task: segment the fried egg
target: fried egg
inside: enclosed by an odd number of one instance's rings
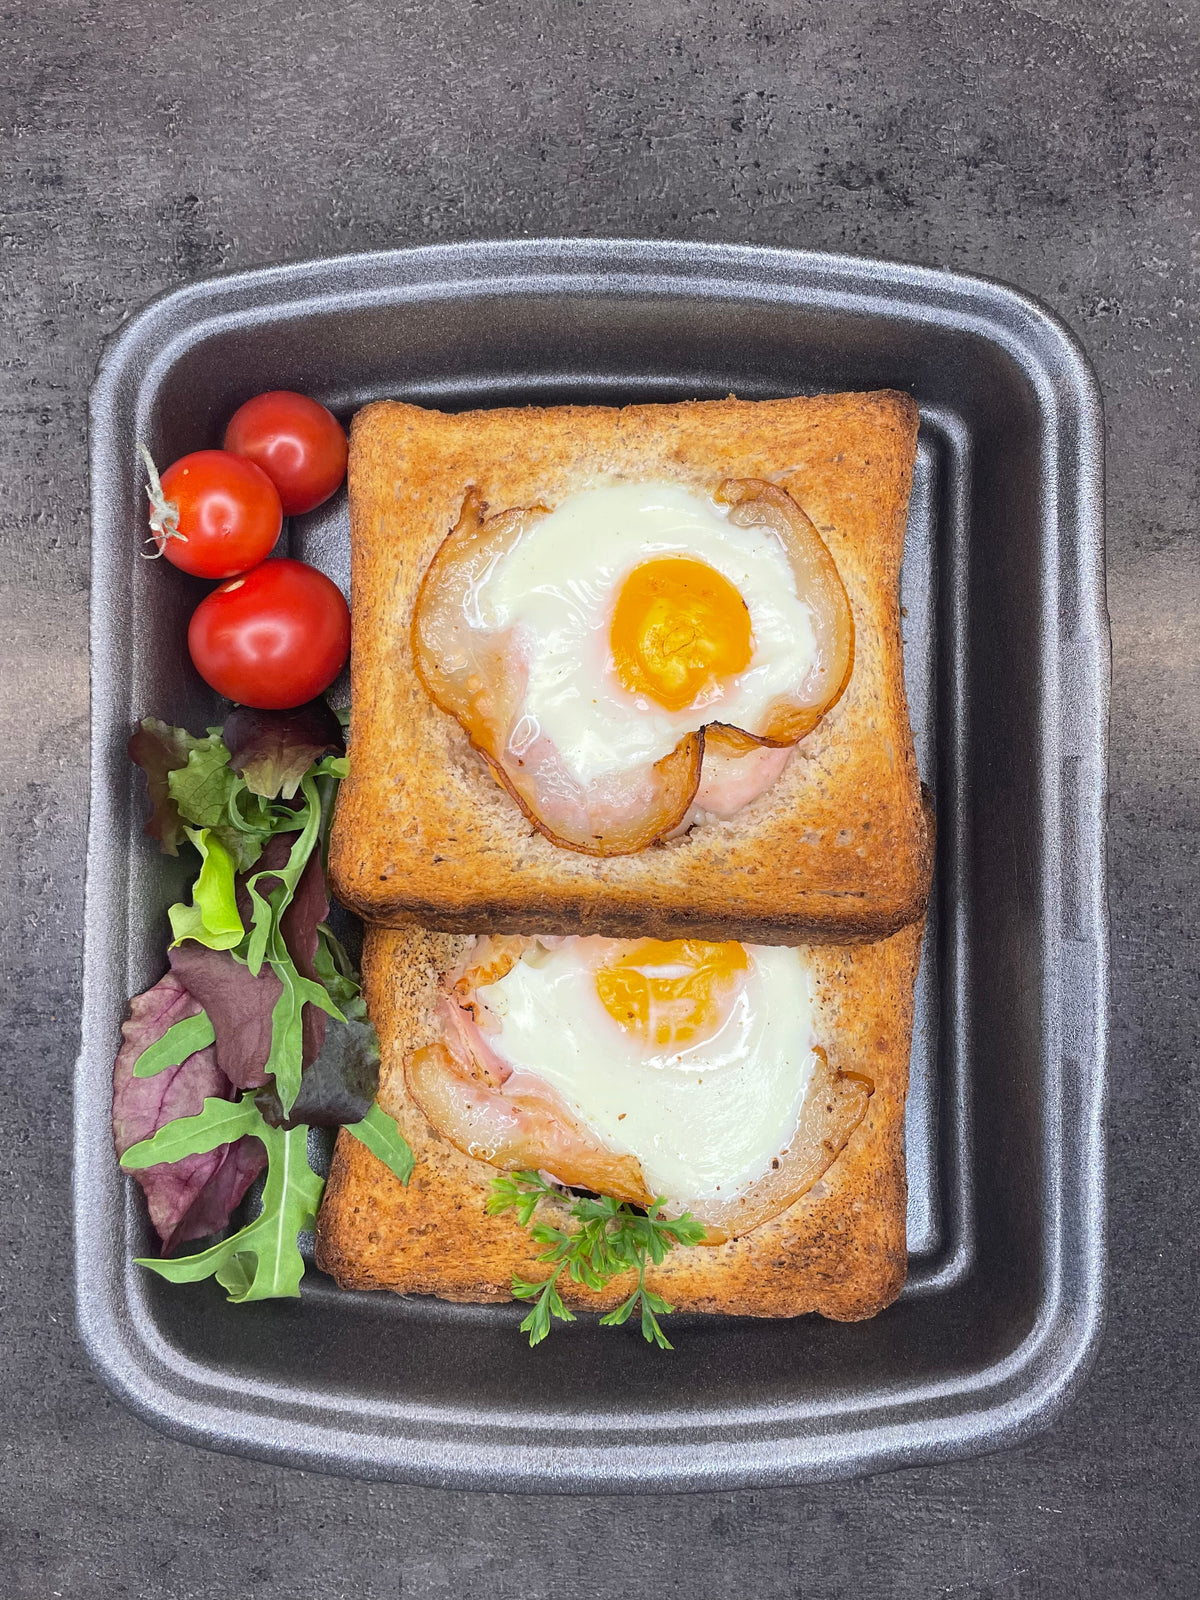
[[[663,1197],[675,1212],[687,1210],[707,1224],[713,1241],[748,1230],[793,1203],[829,1166],[861,1118],[871,1091],[866,1081],[832,1072],[817,1033],[818,1006],[811,966],[803,950],[691,940],[575,938],[483,940],[449,987],[443,1043],[415,1052],[405,1065],[409,1090],[434,1125],[465,1152],[500,1167],[543,1169],[562,1182],[644,1204]]]
[[[629,853],[663,836],[680,823],[700,787],[706,728],[725,763],[764,745],[787,748],[810,729],[841,691],[849,674],[852,634],[848,603],[829,553],[803,512],[779,488],[754,482],[723,485],[718,499],[669,482],[610,482],[571,494],[552,510],[508,512],[487,520],[471,503],[426,574],[413,623],[414,655],[420,675],[438,704],[458,717],[495,772],[537,825],[559,843],[597,854]],[[783,763],[773,760],[754,767],[771,782]]]
[[[586,939],[550,951],[536,946],[498,982],[479,989],[478,998],[500,1025],[488,1044],[510,1066],[532,1073],[557,1092],[570,1112],[608,1149],[636,1158],[651,1192],[683,1203],[732,1196],[762,1177],[791,1140],[814,1068],[810,974],[795,950],[690,941],[639,941],[621,950],[608,941]]]
[[[717,505],[674,484],[616,484],[575,494],[529,528],[476,592],[481,625],[496,632],[510,629],[527,674],[521,714],[508,739],[508,751],[520,758],[539,737],[554,745],[567,775],[581,786],[664,758],[687,735],[712,720],[756,730],[768,709],[807,675],[815,650],[811,608],[799,597],[784,547],[770,531],[733,527]]]

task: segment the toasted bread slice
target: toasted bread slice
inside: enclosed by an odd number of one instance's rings
[[[932,857],[904,692],[898,587],[918,418],[910,396],[883,392],[770,401],[476,411],[454,416],[391,401],[368,406],[354,420],[350,460],[354,624],[352,762],[335,821],[330,866],[336,894],[368,920],[394,927],[411,921],[442,930],[681,937],[784,943],[881,938],[924,914]],[[627,856],[597,858],[560,847],[538,833],[484,766],[457,722],[431,701],[415,672],[409,630],[422,576],[473,486],[494,511],[540,502],[552,506],[569,493],[617,477],[676,481],[708,493],[729,477],[766,478],[785,486],[813,520],[835,559],[855,616],[855,658],[849,685],[838,704],[804,740],[774,785],[729,821],[704,821],[684,838]]]
[[[867,1075],[875,1086],[864,1118],[823,1178],[787,1211],[740,1238],[718,1246],[677,1247],[646,1281],[678,1309],[760,1316],[790,1316],[813,1311],[841,1321],[869,1317],[896,1299],[906,1273],[906,1188],[903,1135],[915,981],[923,929],[918,923],[879,944],[810,948],[818,995],[817,1030],[833,1069]],[[547,1275],[527,1234],[510,1215],[488,1216],[485,1205],[496,1169],[463,1153],[434,1131],[406,1091],[404,1055],[436,1037],[432,1016],[439,975],[456,962],[464,940],[420,929],[390,930],[369,929],[363,963],[366,999],[382,1043],[379,1103],[396,1118],[417,1159],[407,1188],[355,1138],[340,1134],[317,1230],[317,1262],[345,1288],[385,1288],[461,1301],[507,1301],[513,1273],[536,1281]],[[622,1278],[601,1294],[563,1282],[563,1298],[578,1309],[609,1310],[631,1291]],[[547,1201],[538,1214],[561,1223],[566,1208]]]

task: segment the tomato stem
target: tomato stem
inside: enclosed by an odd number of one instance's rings
[[[158,471],[152,457],[145,444],[138,440],[137,448],[143,458],[149,478],[146,491],[150,506],[150,525],[152,532],[145,542],[156,544],[154,552],[139,552],[145,559],[155,559],[163,555],[168,539],[178,539],[187,543],[187,536],[178,531],[179,509],[177,503],[166,500]]]

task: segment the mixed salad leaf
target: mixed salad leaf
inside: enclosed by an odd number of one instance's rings
[[[229,766],[234,773],[243,778],[251,792],[269,799],[278,796],[287,801],[294,796],[307,770],[327,755],[337,756],[346,753],[341,720],[322,697],[287,712],[265,712],[249,706],[237,706],[226,720],[223,732],[230,753]]]
[[[124,1040],[114,1068],[113,1133],[118,1157],[151,1138],[158,1130],[199,1113],[208,1100],[228,1101],[236,1091],[219,1067],[212,1042],[187,1050],[186,1030],[204,1022],[203,1009],[174,974],[169,972],[150,990],[132,1000],[130,1020],[123,1026]],[[142,1168],[137,1175],[146,1196],[150,1217],[166,1252],[221,1229],[265,1163],[263,1147],[250,1141],[226,1141],[205,1151],[161,1160]]]
[[[322,700],[285,713],[236,709],[224,725],[198,737],[148,717],[130,739],[129,754],[145,773],[152,806],[146,831],[169,855],[191,846],[199,861],[190,899],[170,907],[169,972],[133,1002],[114,1070],[113,1132],[118,1155],[143,1188],[164,1257],[140,1263],[176,1283],[216,1276],[233,1301],[297,1295],[305,1266],[297,1236],[313,1224],[324,1184],[308,1162],[308,1128],[345,1126],[407,1183],[414,1159],[393,1118],[377,1104],[379,1049],[352,964],[331,930],[323,860],[337,786],[347,769],[341,721]],[[258,1214],[244,1227],[197,1253],[173,1257],[179,1245],[221,1232],[263,1168],[266,1172]]]

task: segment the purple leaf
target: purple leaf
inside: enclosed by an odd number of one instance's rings
[[[224,735],[233,771],[241,775],[252,792],[267,798],[293,798],[307,768],[327,754],[344,754],[345,746],[341,724],[324,699],[320,697],[292,710],[275,711],[239,706],[225,720]]]
[[[220,1069],[212,1045],[193,1054],[178,1066],[141,1080],[133,1076],[133,1066],[144,1050],[177,1022],[199,1013],[202,1008],[174,974],[167,974],[157,985],[131,1002],[129,1019],[123,1026],[123,1043],[114,1064],[113,1135],[118,1156],[174,1119],[199,1114],[205,1098],[233,1098],[233,1087]],[[144,1169],[133,1174],[145,1191],[150,1217],[166,1254],[185,1241],[210,1234],[225,1226],[232,1212],[267,1160],[259,1140],[243,1139],[213,1151]]]
[[[231,1084],[240,1089],[260,1088],[269,1080],[265,1069],[270,1053],[272,1011],[283,986],[266,964],[256,977],[228,951],[212,950],[189,939],[168,953],[172,974],[207,1013],[215,1033],[214,1063]]]
[[[207,1237],[223,1229],[253,1181],[265,1167],[267,1159],[265,1147],[257,1138],[245,1137],[203,1156],[185,1157],[183,1161],[148,1171],[160,1171],[168,1175],[192,1161],[202,1162],[217,1157],[217,1163],[207,1182],[196,1195],[171,1240],[164,1243],[164,1255],[175,1246],[190,1239]]]

